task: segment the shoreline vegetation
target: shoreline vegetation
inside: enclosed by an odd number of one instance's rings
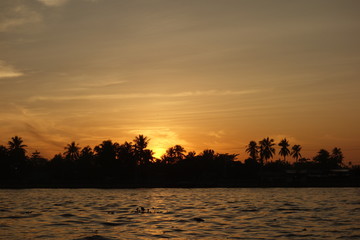
[[[137,135],[133,141],[121,144],[107,140],[96,146],[92,150],[90,146],[81,147],[75,142],[65,145],[63,153],[56,154],[52,159],[43,158],[38,150],[28,155],[23,139],[17,136],[11,138],[7,145],[0,145],[0,188],[153,188],[172,187],[185,188],[234,187],[360,187],[360,165],[344,164],[344,155],[340,148],[335,148],[330,152],[322,148],[312,159],[301,157],[301,145],[290,145],[286,138],[282,139],[278,144],[268,137],[260,141],[250,141],[246,148],[246,153],[249,157],[243,162],[236,160],[238,154],[218,153],[211,149],[207,149],[198,154],[192,151],[188,152],[180,145],[171,146],[161,158],[155,158],[153,151],[147,148],[150,139],[143,135]],[[273,160],[276,150],[282,159]],[[295,159],[293,163],[288,161],[289,156]]]

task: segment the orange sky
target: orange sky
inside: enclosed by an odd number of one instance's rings
[[[340,1],[322,0],[311,1],[263,0],[246,1],[238,0],[173,0],[2,0],[0,6],[0,143],[5,145],[12,136],[20,135],[31,151],[38,149],[46,158],[63,151],[64,146],[72,141],[79,142],[81,146],[93,146],[108,138],[118,142],[130,141],[139,133],[151,138],[150,147],[159,155],[172,145],[181,144],[188,150],[201,151],[209,147],[219,152],[238,153],[240,161],[247,156],[243,150],[250,140],[259,140],[268,136],[278,141],[285,136],[293,144],[302,144],[304,157],[313,157],[320,148],[341,147],[347,161],[360,164],[360,131],[358,125],[360,121],[360,28],[359,1],[344,0]]]

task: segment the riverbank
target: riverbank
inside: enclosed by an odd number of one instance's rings
[[[120,189],[151,188],[320,188],[343,187],[360,187],[360,177],[353,177],[345,179],[337,178],[331,179],[316,179],[296,181],[279,181],[279,179],[253,179],[233,180],[229,181],[225,180],[192,181],[173,181],[161,182],[157,181],[139,182],[125,182],[103,183],[78,183],[62,182],[56,183],[14,183],[0,184],[0,189],[15,189],[38,188],[89,188],[112,189]]]

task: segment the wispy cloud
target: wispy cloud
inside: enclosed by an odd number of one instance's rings
[[[174,93],[136,93],[112,94],[97,94],[89,95],[67,96],[35,96],[28,99],[31,101],[61,101],[84,100],[103,100],[124,99],[128,99],[151,98],[172,98],[195,97],[208,97],[227,96],[231,96],[251,94],[259,92],[259,90],[249,90],[237,91],[227,90],[223,91],[217,90],[209,90],[205,91],[189,91]]]
[[[273,140],[274,139],[276,144],[277,144],[282,140],[286,138],[290,144],[291,145],[297,144],[301,144],[301,142],[297,139],[295,137],[284,134],[280,134],[273,136]]]
[[[4,32],[16,27],[28,24],[39,22],[42,20],[42,16],[37,12],[24,5],[14,5],[2,10],[0,16],[0,32]]]
[[[0,79],[3,78],[5,78],[18,77],[23,75],[23,73],[19,71],[12,66],[8,64],[4,61],[0,60]]]
[[[36,1],[40,2],[49,7],[58,7],[63,5],[70,1],[71,0],[38,0]],[[98,0],[85,0],[88,2],[95,2]]]
[[[212,137],[219,138],[223,137],[225,134],[226,133],[222,130],[218,130],[220,131],[212,131],[207,134]]]
[[[127,82],[125,81],[100,81],[98,82],[83,82],[81,83],[77,86],[66,89],[66,91],[77,91],[93,89],[106,88],[115,87],[123,84]]]
[[[47,6],[52,7],[60,6],[68,2],[70,0],[37,0]]]

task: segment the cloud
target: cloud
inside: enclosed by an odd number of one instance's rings
[[[5,78],[18,77],[23,75],[23,73],[22,73],[14,68],[14,67],[8,64],[4,61],[0,60],[0,78]]]
[[[225,135],[225,132],[222,130],[218,130],[220,131],[212,131],[208,133],[209,136],[217,138],[220,138]]]
[[[49,7],[58,7],[63,5],[70,1],[71,0],[38,0],[36,1],[40,2],[45,5]],[[87,0],[87,2],[95,2],[98,0]]]
[[[89,95],[67,96],[35,96],[28,99],[31,101],[61,101],[84,100],[104,100],[123,99],[127,99],[150,98],[172,98],[195,97],[206,97],[229,96],[233,96],[250,94],[260,92],[257,90],[251,90],[235,91],[227,90],[223,91],[217,90],[209,90],[205,91],[192,91],[173,93],[135,93],[115,94],[117,95],[111,94],[95,94]]]
[[[295,144],[301,144],[301,142],[297,139],[295,137],[283,134],[280,134],[273,136],[273,138],[275,141],[276,146],[280,141],[286,138],[291,146]]]
[[[27,24],[39,22],[42,20],[42,16],[40,14],[24,5],[20,5],[16,6],[11,6],[4,9],[2,9],[2,11],[0,15],[0,32],[4,32],[16,27],[18,27]]]
[[[70,0],[37,0],[47,6],[52,7],[60,6],[68,2]]]
[[[121,85],[127,82],[128,81],[124,81],[121,80],[117,81],[106,81],[87,83],[89,82],[81,83],[80,83],[78,87],[72,87],[65,90],[67,91],[75,91],[84,90],[95,89],[104,88],[115,87],[119,85]]]

